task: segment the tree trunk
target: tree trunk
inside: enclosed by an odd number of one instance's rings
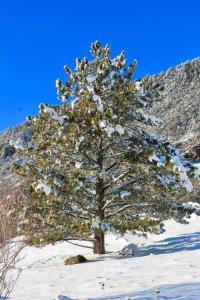
[[[104,211],[103,207],[105,203],[104,202],[104,181],[102,177],[101,176],[97,176],[96,187],[96,202],[97,206],[96,215],[97,220],[100,222],[98,230],[96,227],[94,234],[93,251],[94,254],[105,254],[105,234],[103,230],[101,228],[101,222],[103,222],[104,218]],[[102,171],[103,169],[103,155],[102,142],[102,138],[100,138],[100,142],[99,147],[97,162],[97,163]]]
[[[96,254],[105,254],[105,235],[103,231],[101,230],[99,230],[99,231],[95,233],[94,237],[93,248],[93,253]]]

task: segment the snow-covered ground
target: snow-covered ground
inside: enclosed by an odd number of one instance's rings
[[[172,221],[166,221],[166,232],[160,235],[148,235],[148,239],[131,235],[127,235],[124,237],[119,237],[109,234],[106,239],[108,253],[103,256],[93,255],[90,249],[77,247],[65,242],[54,245],[49,245],[41,249],[33,247],[26,247],[21,254],[21,260],[19,264],[23,269],[20,277],[11,296],[10,300],[50,300],[57,299],[61,300],[70,299],[122,299],[153,300],[157,299],[190,300],[196,300],[200,299],[200,280],[199,276],[200,264],[200,217],[193,214],[189,225],[182,225]],[[76,265],[65,266],[64,263],[65,258],[78,254],[83,254],[90,262]],[[127,250],[134,248],[135,253],[135,257],[121,256],[117,253],[126,246]]]

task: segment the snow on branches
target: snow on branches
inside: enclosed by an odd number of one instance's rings
[[[94,251],[105,253],[104,231],[112,227],[122,232],[133,229],[142,215],[148,216],[142,222],[146,230],[170,215],[172,203],[183,186],[188,190],[193,189],[188,177],[191,167],[184,165],[177,150],[164,140],[145,129],[145,125],[159,126],[162,120],[147,113],[154,100],[143,89],[143,81],[135,81],[131,79],[136,66],[136,61],[128,66],[123,50],[116,58],[111,58],[109,44],[102,48],[101,43],[97,41],[91,45],[92,60],[85,58],[76,60],[76,67],[74,71],[67,66],[63,67],[67,74],[67,80],[64,84],[59,78],[56,82],[57,92],[61,101],[61,106],[42,104],[38,115],[31,119],[33,130],[32,138],[34,147],[27,150],[32,160],[27,164],[18,166],[17,170],[20,175],[28,176],[32,184],[32,188],[38,192],[41,203],[44,202],[46,214],[41,214],[45,224],[49,224],[57,230],[61,229],[62,235],[65,229],[72,234],[90,237],[91,233],[95,233]],[[60,225],[62,219],[69,219],[67,228]],[[32,202],[30,209],[35,209]]]

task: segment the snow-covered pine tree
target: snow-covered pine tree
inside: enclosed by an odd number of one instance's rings
[[[22,218],[31,217],[33,236],[41,242],[59,239],[91,239],[94,244],[94,253],[105,253],[105,246],[104,235],[106,230],[113,228],[121,232],[128,230],[133,230],[140,225],[147,229],[173,214],[172,206],[176,197],[176,191],[180,191],[180,186],[184,185],[190,191],[191,185],[186,172],[179,158],[177,150],[173,147],[169,143],[144,129],[144,125],[159,125],[159,119],[146,113],[148,109],[152,104],[152,98],[145,94],[142,88],[142,81],[132,81],[132,75],[136,66],[135,60],[131,65],[127,66],[127,61],[123,51],[115,58],[111,60],[109,44],[102,48],[101,43],[97,41],[91,45],[92,60],[77,58],[75,72],[67,66],[63,67],[68,75],[67,83],[63,83],[59,78],[56,82],[57,91],[62,102],[61,106],[41,104],[39,115],[30,118],[33,128],[32,145],[18,147],[30,157],[29,162],[24,163],[20,162],[15,164],[16,173],[29,178],[32,200],[27,202],[22,211]]]

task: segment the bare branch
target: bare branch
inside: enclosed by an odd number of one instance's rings
[[[1,201],[0,212],[0,299],[3,298],[3,299],[8,297],[13,289],[14,286],[21,272],[21,269],[16,267],[17,258],[23,247],[23,244],[19,242],[15,243],[9,240],[12,238],[12,228],[8,219],[7,218],[7,213],[8,213],[6,205],[5,205]]]

